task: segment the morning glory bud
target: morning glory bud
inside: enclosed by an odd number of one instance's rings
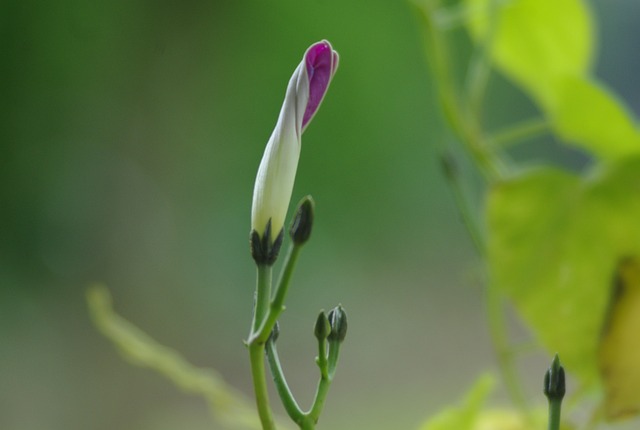
[[[338,54],[332,48],[329,42],[324,40],[311,45],[305,53],[303,59],[294,72],[289,82],[283,104],[274,130],[268,142],[259,167],[254,188],[251,221],[251,242],[252,254],[257,264],[273,264],[278,253],[285,219],[293,188],[301,147],[301,136],[315,114],[321,103],[338,66]]]

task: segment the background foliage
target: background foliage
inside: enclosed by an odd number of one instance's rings
[[[318,309],[331,307],[338,297],[350,312],[350,333],[323,420],[325,428],[411,428],[460,395],[480,371],[494,366],[478,290],[474,285],[474,255],[438,166],[438,141],[447,138],[424,59],[418,21],[409,5],[401,1],[295,1],[81,2],[68,0],[50,4],[8,1],[1,6],[3,58],[0,63],[2,105],[0,175],[0,425],[1,429],[117,429],[212,428],[204,400],[183,395],[156,374],[129,367],[91,325],[83,300],[86,286],[96,280],[109,284],[119,312],[198,365],[215,367],[241,390],[250,394],[248,365],[242,340],[247,334],[254,274],[247,243],[251,194],[256,167],[280,106],[288,77],[308,44],[326,37],[341,54],[341,68],[322,109],[307,132],[293,201],[310,192],[317,202],[317,227],[299,267],[284,320],[280,352],[295,390],[304,394],[314,375],[312,326]],[[631,0],[593,3],[594,17],[583,24],[597,29],[599,46],[576,47],[576,59],[565,59],[575,76],[565,82],[567,92],[593,92],[601,96],[592,122],[572,124],[573,105],[554,104],[523,70],[546,63],[537,60],[505,72],[524,86],[540,108],[563,120],[557,131],[569,137],[596,137],[575,149],[560,146],[547,137],[510,151],[515,160],[543,160],[580,169],[590,162],[585,148],[606,159],[616,159],[625,146],[611,154],[589,127],[604,118],[618,125],[622,142],[633,142],[635,130],[630,112],[640,112],[640,90],[635,81],[640,65],[633,53],[640,37],[634,18],[640,7]],[[529,117],[538,108],[499,76],[492,78],[487,122],[498,126]],[[586,189],[566,174],[546,170],[538,175],[555,179],[553,193],[576,195],[579,205],[599,205],[598,193],[634,166],[594,179]],[[613,106],[602,86],[614,89],[628,107],[621,111]],[[528,369],[544,369],[548,358],[535,355],[522,364]],[[539,396],[540,370],[531,373],[530,395]],[[512,187],[531,187],[533,194],[550,191],[523,180]],[[496,206],[509,199],[509,186],[495,193]],[[471,50],[462,36],[454,47],[463,56]],[[548,21],[549,28],[562,28],[563,22]]]

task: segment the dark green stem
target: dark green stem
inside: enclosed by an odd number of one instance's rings
[[[561,407],[562,401],[560,400],[549,400],[549,413],[548,430],[560,430]]]
[[[285,409],[290,418],[297,424],[301,425],[305,418],[304,414],[295,399],[287,383],[279,358],[275,342],[271,340],[268,340],[266,346],[267,358],[271,373],[278,393]]]

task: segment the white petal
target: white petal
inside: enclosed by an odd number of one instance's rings
[[[300,152],[300,141],[302,120],[308,99],[308,79],[303,61],[295,71],[289,82],[284,102],[275,128],[268,142],[259,167],[254,189],[252,211],[252,229],[257,231],[259,235],[263,234],[269,220],[271,220],[271,240],[275,239],[283,227],[293,188]]]

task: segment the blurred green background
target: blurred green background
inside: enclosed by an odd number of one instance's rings
[[[257,166],[280,109],[287,81],[308,45],[326,37],[341,55],[341,65],[322,107],[306,133],[293,200],[312,193],[318,208],[314,234],[300,261],[281,326],[280,353],[291,384],[304,405],[310,401],[317,376],[312,328],[318,310],[342,303],[349,312],[350,330],[322,421],[322,428],[367,429],[412,428],[462,393],[480,371],[495,367],[482,309],[482,292],[474,280],[476,259],[438,165],[438,143],[450,137],[437,108],[423,50],[420,22],[405,0],[224,1],[214,0],[7,2],[0,5],[0,98],[2,102],[0,137],[0,428],[9,430],[216,429],[201,398],[183,394],[155,373],[129,366],[91,324],[84,300],[85,288],[95,280],[109,285],[119,312],[164,344],[180,350],[191,363],[217,368],[232,385],[251,395],[247,353],[241,341],[248,333],[255,273],[248,249],[251,196]],[[597,73],[636,110],[640,112],[638,3],[631,0],[593,1],[601,34]],[[528,117],[536,110],[500,77],[493,77],[487,105],[488,123],[497,126]],[[547,139],[526,145],[511,154],[518,160],[580,161],[580,156]],[[524,363],[531,395],[537,397],[546,356]],[[459,33],[454,46],[462,59],[470,49]]]

